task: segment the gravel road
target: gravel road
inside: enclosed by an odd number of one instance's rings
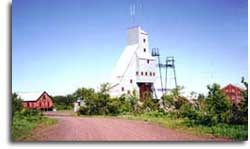
[[[148,122],[121,119],[117,118],[88,117],[79,117],[73,116],[66,114],[54,114],[48,113],[47,115],[58,120],[58,123],[52,126],[45,128],[35,130],[33,136],[32,141],[230,141],[222,138],[216,138],[212,136],[198,136],[162,127],[158,125],[152,124]]]

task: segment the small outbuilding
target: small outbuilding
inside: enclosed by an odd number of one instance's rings
[[[78,112],[80,109],[80,107],[85,106],[85,102],[82,100],[78,99],[75,103],[74,101],[74,112]]]
[[[47,111],[52,111],[53,109],[53,101],[51,97],[48,93],[44,91],[42,94],[36,93],[27,93],[18,95],[20,96],[20,97],[23,101],[23,103],[22,103],[25,108],[31,109],[35,109]]]

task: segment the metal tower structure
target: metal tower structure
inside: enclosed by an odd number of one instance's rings
[[[157,48],[153,48],[152,51],[152,56],[157,57],[158,61],[157,65],[159,69],[159,73],[161,86],[160,91],[161,89],[162,95],[164,93],[165,89],[163,88],[163,84],[162,73],[161,69],[165,67],[165,65],[161,63],[159,49]]]
[[[168,76],[168,69],[172,69],[174,74],[175,88],[177,88],[177,82],[175,66],[175,60],[173,56],[170,56],[166,57],[166,59],[165,63],[161,63],[159,50],[158,48],[154,48],[152,49],[152,53],[151,55],[155,57],[157,57],[158,61],[157,65],[159,69],[159,74],[161,86],[161,89],[160,89],[163,95],[164,93],[166,94],[168,90],[169,90],[171,89],[167,87],[169,86],[167,85],[169,77]],[[162,68],[166,70],[165,75],[165,85],[163,88],[163,81],[162,72]]]
[[[159,68],[160,75],[161,85],[161,90],[163,87],[162,77],[161,73],[160,60],[160,56],[159,49],[157,48],[153,48],[152,51],[151,55],[154,57],[157,57],[158,58],[158,62],[157,65]],[[153,84],[153,89],[155,96],[156,100],[157,98],[157,96],[154,85]]]
[[[174,74],[175,88],[177,88],[177,80],[176,75],[175,64],[175,60],[173,56],[168,56],[166,59],[166,64],[165,65],[166,69],[165,82],[165,86],[166,92],[165,92],[166,94],[168,90],[167,86],[168,87],[167,85],[168,81],[167,83],[168,79],[168,70],[169,68],[172,69]]]

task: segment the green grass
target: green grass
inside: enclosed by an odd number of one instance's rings
[[[42,116],[37,115],[31,116],[25,116],[21,114],[16,114],[13,118],[12,124],[12,128],[11,133],[13,142],[14,141],[18,141],[23,140],[31,136],[32,135],[32,131],[39,125],[49,126],[52,125],[56,123],[56,120],[54,119],[49,118]]]
[[[134,120],[140,120],[147,121],[149,122],[158,124],[164,127],[169,128],[175,129],[178,131],[182,131],[198,135],[211,135],[219,137],[229,138],[238,141],[244,141],[248,139],[248,129],[247,125],[239,125],[219,124],[211,127],[207,126],[197,125],[190,125],[186,119],[180,118],[174,118],[170,116],[166,115],[156,115],[148,113],[140,115],[134,116],[136,115],[122,115],[118,117],[123,118]]]

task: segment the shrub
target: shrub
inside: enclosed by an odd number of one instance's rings
[[[24,116],[41,116],[42,114],[39,110],[33,109],[22,109],[19,113]]]
[[[23,109],[22,104],[22,102],[21,97],[20,99],[16,93],[13,93],[12,96],[12,115],[14,115],[14,113],[22,110]]]
[[[184,97],[182,96],[180,96],[174,99],[174,105],[175,109],[179,110],[180,109],[182,105],[189,104],[188,100]]]
[[[197,124],[201,125],[210,126],[214,125],[218,123],[218,119],[216,115],[210,113],[202,112],[198,112],[197,115],[196,119],[194,119],[194,123]]]
[[[179,113],[181,118],[182,117],[186,117],[193,120],[197,119],[197,111],[193,108],[191,104],[183,104],[181,107]]]
[[[17,138],[23,139],[20,137],[26,136],[31,133],[31,130],[35,128],[40,121],[41,123],[42,117],[39,111],[35,110],[22,109],[21,111],[16,111],[12,118],[11,132],[13,139],[19,139]]]
[[[81,106],[83,107],[80,107],[79,111],[76,113],[79,115],[89,115],[89,108],[85,106]]]
[[[237,122],[243,124],[248,124],[248,82],[246,81],[245,80],[243,76],[241,82],[244,86],[245,88],[246,89],[242,90],[241,94],[242,98],[241,102],[239,103],[238,116],[240,116],[240,120]]]
[[[178,110],[182,107],[181,106],[187,103],[189,103],[187,99],[184,97],[180,95],[180,92],[182,88],[178,87],[172,90],[171,91],[169,95],[163,95],[162,98],[164,107],[166,110],[167,111],[171,111]]]
[[[159,108],[158,104],[158,100],[155,100],[151,98],[149,98],[145,100],[142,106],[142,110],[145,112],[155,111],[158,110],[158,106]]]
[[[206,99],[207,108],[206,111],[210,113],[207,115],[212,115],[212,117],[217,119],[216,121],[220,123],[225,123],[229,121],[229,116],[231,105],[229,100],[223,91],[221,90],[219,85],[217,84],[213,84],[212,86],[208,85],[207,87],[209,91],[208,93],[208,97]]]
[[[174,107],[174,100],[172,96],[170,95],[163,95],[161,98],[163,102],[163,106],[166,111],[170,111],[174,109],[171,107]]]
[[[108,114],[111,115],[116,115],[120,113],[121,111],[120,112],[121,108],[120,110],[121,104],[121,100],[120,102],[119,98],[110,98],[108,101],[107,106],[108,110]]]

